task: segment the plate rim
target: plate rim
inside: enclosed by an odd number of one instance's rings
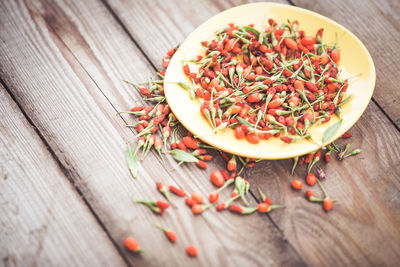
[[[248,6],[257,5],[267,7],[275,7],[286,8],[307,13],[327,21],[343,30],[353,38],[354,38],[363,50],[364,54],[365,54],[370,65],[370,76],[368,76],[371,80],[371,85],[372,89],[369,94],[367,104],[363,106],[361,111],[357,115],[353,122],[346,127],[341,127],[335,135],[325,143],[317,144],[310,141],[310,145],[300,151],[300,153],[294,155],[289,153],[278,155],[275,153],[264,156],[257,156],[257,158],[268,160],[275,160],[292,158],[304,155],[316,150],[317,149],[325,146],[338,139],[345,132],[352,128],[364,113],[371,101],[375,89],[376,81],[376,71],[374,62],[368,50],[362,41],[351,31],[339,23],[325,16],[313,11],[303,8],[285,4],[272,2],[259,2],[257,3],[250,3],[236,6],[222,11],[207,19],[193,30],[184,40],[179,46],[174,56],[169,60],[172,62],[174,57],[176,57],[182,52],[181,47],[191,36],[196,34],[208,22],[216,17],[235,9],[239,9]],[[200,136],[198,138],[207,144],[211,145],[220,150],[236,155],[246,157],[253,157],[255,156],[235,151],[229,148],[221,148],[221,146],[212,141],[205,140]],[[174,111],[173,107],[168,99],[168,87],[173,85],[169,83],[164,83],[165,95],[166,100],[171,110],[182,125],[190,132],[192,132],[185,123],[181,121]],[[169,68],[167,68],[164,78],[164,81],[168,81],[168,73]],[[195,134],[194,130],[192,134]]]

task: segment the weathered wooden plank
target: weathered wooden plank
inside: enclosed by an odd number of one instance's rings
[[[249,170],[247,174],[249,179],[263,188],[269,188],[268,192],[277,203],[285,203],[287,209],[274,212],[271,216],[288,240],[300,251],[306,262],[312,265],[332,265],[338,262],[349,265],[395,264],[399,259],[399,252],[395,244],[399,242],[399,230],[400,220],[398,212],[394,207],[399,205],[399,171],[397,167],[399,163],[398,133],[375,104],[371,103],[365,114],[352,131],[355,136],[352,142],[361,147],[364,152],[357,158],[348,159],[344,162],[334,162],[329,165],[329,179],[326,184],[332,195],[338,198],[340,202],[332,213],[327,214],[323,213],[320,206],[307,203],[302,194],[292,192],[289,185],[288,171],[291,161],[263,162],[259,167]],[[189,12],[191,4],[183,2],[177,7],[172,3],[165,3],[155,11],[149,7],[156,5],[153,1],[134,6],[127,2],[118,2],[110,1],[110,5],[139,45],[148,54],[154,65],[159,66],[159,59],[162,53],[157,54],[158,50],[165,50],[179,42],[201,22],[219,11],[219,7],[209,3],[202,2],[207,8],[198,7],[201,12]],[[167,37],[156,33],[162,32],[166,25],[180,25],[181,34],[174,31]],[[160,23],[150,24],[145,28],[139,25],[155,18],[159,18]],[[302,177],[305,169],[296,173]],[[377,243],[373,240],[382,241]]]
[[[391,70],[395,70],[400,59],[400,26],[399,22],[400,6],[398,1],[356,1],[315,1],[293,0],[292,2],[297,6],[309,9],[331,18],[335,20],[353,32],[363,42],[370,52],[375,64],[377,75],[375,91],[373,96],[379,105],[397,126],[400,127],[400,104],[399,106],[400,92],[398,89],[399,78],[396,72]]]
[[[28,122],[4,88],[0,84],[0,114],[0,171],[0,261],[5,266],[64,266],[101,265],[126,266],[122,258],[75,189],[67,179],[47,148]]]
[[[243,265],[249,263],[255,265],[303,265],[302,260],[269,221],[258,215],[248,218],[240,218],[231,214],[216,214],[215,210],[194,218],[181,201],[176,204],[179,208],[170,208],[164,216],[155,216],[145,207],[133,204],[129,198],[133,195],[147,199],[161,198],[156,191],[154,181],[161,181],[167,184],[178,184],[190,192],[196,191],[205,195],[213,190],[207,173],[188,165],[174,172],[169,171],[175,163],[170,158],[165,168],[153,154],[141,164],[139,179],[133,180],[128,172],[123,156],[126,140],[132,138],[133,133],[122,125],[123,121],[114,108],[126,109],[136,98],[132,90],[120,84],[113,84],[117,80],[131,76],[136,80],[150,71],[134,45],[101,3],[95,1],[56,3],[36,2],[2,3],[1,23],[8,26],[1,34],[2,45],[0,52],[2,63],[1,74],[16,99],[29,115],[64,167],[69,177],[83,193],[90,205],[112,237],[122,249],[122,239],[130,234],[140,240],[147,253],[127,256],[128,260],[138,266],[158,265],[176,266],[199,265]],[[151,223],[159,223],[177,230],[180,239],[178,244],[172,246],[159,230],[154,229]],[[201,255],[196,261],[185,256],[184,248],[189,243],[197,244]]]
[[[400,204],[400,154],[399,147],[400,137],[395,128],[372,102],[363,116],[351,130],[353,138],[349,140],[354,148],[359,147],[363,151],[360,155],[346,159],[342,162],[334,160],[327,165],[328,178],[324,183],[330,195],[339,200],[332,211],[328,213],[323,212],[322,206],[309,203],[304,196],[305,190],[311,190],[318,196],[322,196],[321,190],[316,186],[312,187],[306,186],[302,192],[295,192],[290,189],[290,181],[296,178],[305,178],[306,171],[304,167],[299,167],[294,176],[288,174],[292,160],[285,160],[274,162],[264,162],[258,167],[248,171],[248,176],[256,180],[258,185],[267,189],[272,199],[285,204],[286,208],[284,212],[271,213],[271,218],[280,228],[288,240],[299,251],[309,265],[324,266],[338,265],[343,266],[394,266],[400,261],[400,213],[398,208]],[[344,145],[344,139],[338,142]],[[266,178],[265,172],[270,173]]]
[[[130,34],[151,61],[154,66],[158,69],[162,69],[162,59],[168,50],[183,42],[188,35],[198,26],[213,16],[226,9],[239,5],[248,3],[249,1],[243,0],[201,1],[195,1],[185,0],[177,2],[175,1],[146,0],[132,1],[109,1],[105,0],[105,2],[111,9],[126,28]],[[288,2],[284,0],[273,1],[287,4]]]

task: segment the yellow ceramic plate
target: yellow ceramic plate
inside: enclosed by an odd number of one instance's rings
[[[287,20],[298,20],[300,29],[305,31],[309,35],[314,35],[319,28],[324,28],[323,39],[324,43],[335,43],[337,33],[339,40],[339,47],[341,54],[340,67],[342,72],[341,77],[345,78],[360,75],[350,81],[347,93],[353,95],[352,99],[343,106],[343,122],[340,128],[329,143],[338,138],[358,120],[366,108],[372,96],[375,83],[375,68],[371,57],[367,50],[360,40],[348,30],[332,20],[313,12],[301,8],[275,3],[254,3],[231,8],[213,17],[201,25],[187,37],[171,60],[165,76],[165,82],[189,82],[182,70],[182,60],[194,59],[196,55],[203,54],[200,42],[206,40],[211,40],[214,36],[214,32],[223,28],[232,22],[239,25],[255,24],[255,28],[261,30],[267,23],[267,18],[272,18],[281,23]],[[290,158],[311,152],[321,147],[322,134],[327,128],[338,120],[335,115],[329,122],[310,129],[311,135],[318,144],[305,140],[290,144],[286,144],[277,138],[270,138],[255,145],[243,140],[235,139],[234,130],[228,129],[214,133],[208,123],[199,113],[201,102],[197,99],[192,101],[189,97],[188,92],[175,84],[165,83],[165,94],[171,109],[184,127],[207,143],[224,151],[241,156],[266,159],[277,159]]]

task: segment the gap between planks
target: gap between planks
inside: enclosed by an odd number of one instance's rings
[[[60,169],[67,179],[75,189],[85,205],[86,205],[90,212],[94,217],[96,221],[105,233],[107,237],[118,252],[118,253],[122,258],[127,266],[132,266],[124,254],[111,236],[109,232],[92,207],[82,192],[79,187],[77,187],[74,181],[71,177],[70,173],[61,162],[43,135],[25,111],[21,105],[16,99],[13,94],[4,81],[2,77],[0,77],[0,84],[4,87],[6,91],[10,96],[11,98],[16,104],[26,120],[32,127],[42,142],[46,150],[48,150]]]
[[[128,36],[130,40],[131,40],[138,49],[143,56],[156,72],[158,71],[156,67],[152,61],[147,55],[142,48],[135,39],[130,33],[127,29],[126,27],[105,0],[100,0],[104,5],[118,24]],[[288,240],[285,236],[282,230],[277,224],[270,216],[269,214],[265,214],[268,219],[276,229],[280,235],[281,237],[282,242],[283,242],[287,243],[289,247],[293,249],[293,250],[303,262],[305,262],[303,258],[297,250]],[[256,195],[250,188],[249,192],[251,196],[256,202],[256,203],[260,203],[260,201],[256,196]],[[107,100],[117,112],[118,112],[108,98],[103,94],[106,98]],[[126,122],[124,118],[120,116],[124,122]],[[158,161],[160,161],[161,162],[158,157],[156,157]],[[92,76],[91,78],[89,74],[88,75],[93,81]],[[131,128],[131,130],[134,135],[134,132]],[[101,92],[101,89],[96,85],[99,89]],[[207,221],[205,223],[209,224]],[[82,68],[84,69],[83,65]]]
[[[100,218],[95,211],[80,189],[74,184],[74,179],[70,177],[74,175],[72,172],[68,171],[59,159],[43,135],[29,117],[20,104],[12,94],[11,89],[10,91],[0,76],[0,82],[2,82],[7,91],[18,106],[21,111],[30,124],[34,127],[36,132],[39,136],[60,167],[63,172],[67,178],[76,189],[78,193],[82,198],[100,225],[107,235],[108,238],[111,239],[112,244],[116,247],[118,252],[122,257],[128,266],[132,266],[129,262],[129,260],[124,256],[122,251],[118,247],[118,246]],[[85,73],[94,83],[97,88],[114,110],[118,112],[118,111],[101,89],[99,86],[83,65],[68,46],[58,34],[56,30],[50,25],[46,23],[49,29],[59,40],[72,56],[82,69]],[[288,247],[292,249],[302,262],[305,266],[305,262],[303,259],[291,244],[288,243],[287,239],[279,236],[282,232],[278,230],[278,238],[284,243],[288,244]],[[208,226],[220,243],[224,243],[219,238],[211,224],[207,220],[203,218],[204,221]],[[119,113],[119,117],[126,123],[122,116]],[[172,177],[176,184],[180,184]],[[76,174],[77,178],[80,179],[79,174]],[[161,163],[158,157],[155,158]],[[131,128],[130,131],[135,134]],[[164,169],[168,172],[165,166]],[[225,247],[225,252],[228,252]],[[153,66],[155,70],[157,69]]]
[[[126,27],[108,4],[104,0],[100,0],[112,17],[117,23],[141,53],[154,70],[154,71],[158,71],[156,67],[151,60],[145,53],[143,49],[141,48],[133,37],[129,32]],[[105,94],[98,84],[75,55],[73,52],[58,34],[57,32],[51,25],[47,24],[52,33],[57,36],[60,41],[63,45],[73,57],[76,62],[77,62],[87,75],[94,83],[97,88],[116,112],[118,112],[115,106]],[[279,234],[280,240],[288,245],[305,265],[305,262],[303,258],[297,250],[288,240],[284,235],[283,231],[279,228],[275,221],[268,215],[267,216],[268,220],[273,224]],[[112,241],[113,245],[118,248],[116,244],[102,222],[95,212],[86,199],[85,198],[85,202],[88,206],[93,214],[95,214],[97,220],[105,231],[107,235]],[[259,201],[253,192],[250,189],[251,196],[258,204]],[[205,222],[214,233],[214,230],[212,226],[208,221],[204,219]],[[62,166],[61,162],[50,148],[53,156],[57,158],[57,162]],[[126,123],[126,120],[119,114],[118,114],[122,121]],[[43,136],[39,133],[42,138],[48,147],[50,145],[45,141]],[[125,262],[129,265],[128,260],[123,256]],[[83,196],[82,192],[76,187],[79,193],[79,194]],[[135,135],[134,129],[130,129],[133,135]],[[71,174],[65,175],[70,179]],[[179,184],[172,176],[171,178],[178,184]],[[156,158],[161,164],[161,160],[157,157]],[[168,172],[167,168],[163,165],[164,169]],[[120,250],[117,251],[121,254],[123,253]],[[25,117],[28,115],[24,113]],[[29,120],[32,125],[34,124]],[[62,168],[66,171],[64,167]]]

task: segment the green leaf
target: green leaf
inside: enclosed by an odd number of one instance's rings
[[[350,95],[348,96],[337,105],[337,106],[341,106],[347,102],[352,98],[352,95]]]
[[[257,38],[259,38],[260,32],[254,28],[249,26],[244,26],[243,28],[247,31],[254,32],[252,33],[256,34]]]
[[[179,149],[175,149],[169,152],[174,158],[176,160],[180,162],[197,162],[198,160],[196,157],[189,153]]]
[[[138,170],[138,159],[131,146],[128,143],[127,148],[125,154],[125,158],[131,173],[134,178],[138,177],[137,176]]]
[[[254,125],[249,122],[241,117],[239,116],[236,117],[238,121],[242,124],[247,125],[251,127],[254,127]]]
[[[328,141],[333,137],[340,127],[342,123],[342,119],[341,119],[335,123],[328,128],[327,128],[323,134],[322,140],[322,144],[324,144]]]

